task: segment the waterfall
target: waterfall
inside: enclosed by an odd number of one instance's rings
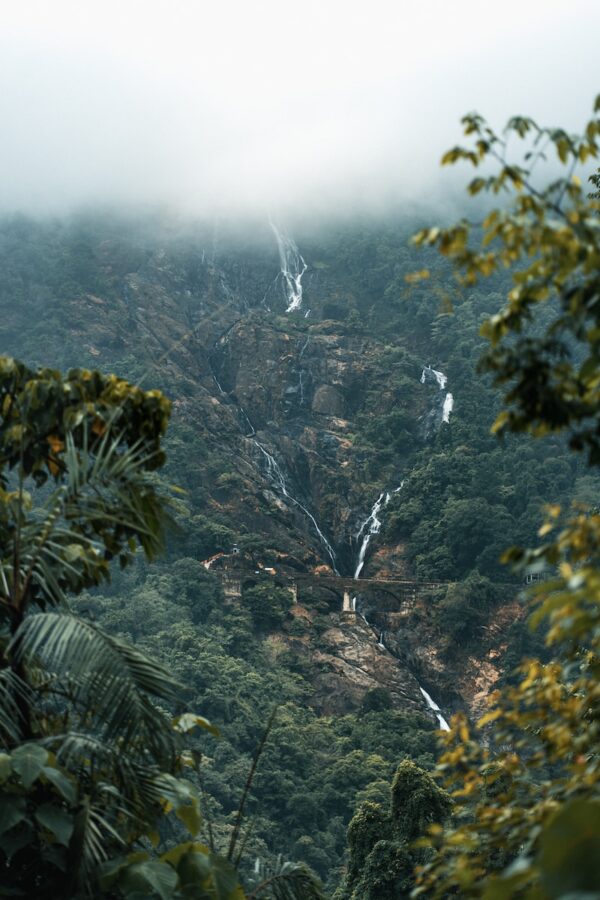
[[[357,565],[354,574],[354,579],[358,579],[361,571],[364,566],[366,554],[369,544],[373,535],[378,534],[381,528],[382,522],[379,516],[382,506],[386,506],[390,498],[390,493],[381,492],[369,515],[362,524],[356,536],[358,541],[364,533],[364,536],[360,547]]]
[[[310,335],[308,335],[301,348],[299,354],[299,360],[301,360],[309,344],[310,340]]]
[[[404,479],[399,486],[391,492],[382,492],[379,496],[371,510],[369,516],[365,519],[356,535],[357,541],[362,537],[357,563],[354,573],[354,579],[359,579],[362,570],[364,566],[368,547],[372,537],[380,532],[382,521],[379,517],[380,511],[388,505],[392,495],[399,492],[404,485]]]
[[[442,714],[440,708],[425,689],[419,685],[419,688],[426,702],[428,708],[432,710],[436,716],[441,730],[450,731],[450,727],[446,720]]]
[[[387,649],[385,648],[384,639],[384,631],[381,631],[379,636],[378,645],[381,649]]]
[[[447,376],[443,373],[439,371],[435,370],[429,365],[428,365],[423,368],[421,378],[421,382],[422,384],[426,383],[427,373],[434,377],[441,391],[446,387],[447,381]]]
[[[251,437],[255,435],[256,431],[251,421],[248,416],[243,407],[239,406],[238,409],[241,417],[247,426],[248,430],[245,436]]]
[[[298,500],[289,493],[283,472],[275,459],[263,446],[255,437],[252,441],[261,452],[267,463],[267,475],[284,497],[300,509],[310,520],[321,542],[325,548],[331,560],[334,573],[340,575],[336,565],[336,555],[331,545],[320,528],[313,514]]]
[[[447,393],[444,401],[443,408],[443,422],[449,423],[450,414],[453,408],[453,397],[452,393]]]
[[[274,233],[277,243],[279,253],[281,273],[287,303],[286,312],[291,312],[300,308],[302,304],[302,295],[303,291],[301,282],[307,266],[294,241],[282,231],[270,220],[269,224]]]
[[[437,384],[440,391],[445,390],[448,381],[447,377],[443,372],[433,369],[430,364],[423,368],[420,380],[422,384],[426,383],[427,379],[434,379]],[[442,423],[448,424],[450,420],[450,414],[453,409],[454,399],[452,393],[448,392],[445,396],[442,407]]]

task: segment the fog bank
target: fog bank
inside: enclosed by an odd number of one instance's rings
[[[460,116],[476,108],[499,126],[513,113],[531,114],[543,124],[560,124],[576,131],[588,118],[594,94],[600,90],[596,36],[600,33],[600,5],[589,0],[505,2],[498,8],[466,0],[420,4],[399,0],[305,2],[224,0],[218,4],[179,2],[31,0],[25,5],[4,4],[0,41],[1,211],[63,213],[83,205],[162,206],[183,214],[258,214],[270,209],[282,214],[380,210],[433,201],[463,182],[468,173],[439,172],[439,159],[444,149],[460,140]]]

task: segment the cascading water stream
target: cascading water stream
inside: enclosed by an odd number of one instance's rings
[[[364,566],[368,547],[372,537],[380,532],[382,521],[379,517],[379,513],[387,506],[392,496],[402,490],[404,483],[404,479],[399,486],[391,492],[382,492],[376,501],[369,515],[362,524],[356,536],[357,540],[363,536],[359,552],[357,563],[354,574],[354,580],[359,580],[360,574]],[[352,607],[353,611],[357,611],[357,596],[352,597]],[[369,627],[374,628],[360,611],[359,614],[363,620]],[[385,648],[382,642],[383,633],[381,633],[378,639],[378,646]]]
[[[339,575],[339,572],[336,565],[336,556],[334,550],[319,526],[313,514],[298,500],[289,493],[283,472],[275,459],[255,437],[253,442],[263,455],[267,464],[267,475],[275,485],[284,497],[300,509],[310,520],[320,540],[331,559],[333,571]]]
[[[440,371],[435,370],[429,364],[423,368],[421,378],[421,383],[425,384],[427,380],[428,376],[434,378],[441,392],[445,390],[448,380],[446,375]],[[452,393],[448,392],[445,396],[442,408],[442,422],[448,424],[450,420],[450,415],[453,409],[454,399]]]
[[[443,410],[443,417],[442,421],[449,424],[450,414],[453,408],[453,397],[452,393],[447,393],[444,401]]]
[[[303,289],[302,284],[302,278],[307,269],[307,264],[301,255],[295,242],[284,232],[279,230],[271,219],[269,223],[274,233],[277,243],[279,253],[281,273],[287,303],[286,312],[291,312],[300,308],[302,304]]]
[[[426,702],[428,708],[434,712],[438,721],[441,730],[448,731],[452,730],[442,714],[440,708],[425,689],[419,685],[419,688]]]
[[[427,373],[430,373],[435,379],[440,389],[441,390],[445,389],[447,382],[447,376],[443,373],[439,371],[435,370],[429,365],[423,368],[421,378],[421,384],[427,383],[426,382]]]
[[[253,443],[260,451],[267,463],[267,475],[286,499],[300,509],[308,518],[312,524],[322,544],[331,560],[334,573],[339,575],[336,563],[336,557],[335,552],[320,528],[314,515],[298,500],[290,494],[282,471],[276,460],[256,438],[256,429],[243,407],[236,402],[237,411],[240,423],[240,428],[245,437],[252,438]],[[212,377],[221,395],[228,399],[230,395],[223,389],[211,364],[211,371]],[[300,362],[311,338],[308,335],[300,350],[299,357]]]
[[[376,501],[369,515],[362,524],[356,536],[357,540],[363,538],[361,544],[356,567],[354,573],[354,579],[358,580],[365,563],[366,555],[372,537],[380,532],[382,521],[379,517],[380,512],[387,506],[393,494],[398,493],[404,485],[404,481],[402,481],[399,487],[391,492],[382,492]]]
[[[358,579],[364,566],[366,554],[371,539],[374,535],[378,534],[381,528],[382,520],[378,517],[382,507],[388,504],[391,495],[386,492],[382,492],[375,503],[369,515],[362,524],[356,536],[358,541],[364,535],[359,552],[357,565],[354,574],[354,579]]]

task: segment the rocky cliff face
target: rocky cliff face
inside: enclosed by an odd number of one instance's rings
[[[2,246],[12,282],[3,285],[3,348],[34,363],[99,367],[165,390],[174,402],[170,457],[186,475],[191,516],[213,516],[237,538],[261,538],[256,553],[264,562],[274,558],[280,571],[355,572],[366,535],[372,534],[364,555],[361,576],[378,574],[412,577],[403,544],[385,544],[369,517],[380,494],[390,492],[389,504],[378,513],[380,520],[402,501],[401,494],[392,494],[410,469],[411,456],[441,420],[443,398],[435,378],[420,379],[427,357],[427,332],[399,335],[363,328],[365,313],[387,303],[377,285],[363,285],[341,258],[320,259],[318,244],[301,249],[304,271],[286,271],[267,221],[252,236],[205,227],[184,234],[111,226],[84,229],[84,238],[54,237],[40,225],[37,240],[69,259],[62,284],[53,284],[43,257],[19,263],[10,247]],[[441,658],[442,636],[428,625],[427,608],[412,613],[409,628],[401,613],[382,612],[374,629],[360,618],[341,623],[338,610],[330,610],[326,628],[304,643],[314,666],[314,704],[326,714],[359,707],[369,689],[385,687],[395,707],[423,707],[420,680],[453,708],[466,703],[474,708],[497,676],[491,647],[465,663]],[[396,450],[374,453],[367,437],[378,422],[390,419],[397,435]],[[19,302],[9,301],[9,293],[19,284]],[[194,553],[194,530],[190,524],[189,550]],[[301,302],[289,293],[302,288]]]

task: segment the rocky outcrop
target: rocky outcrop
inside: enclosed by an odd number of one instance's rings
[[[422,700],[416,679],[406,667],[387,650],[378,644],[375,632],[364,620],[357,616],[354,622],[347,621],[333,626],[321,635],[319,648],[312,653],[312,662],[319,671],[314,680],[314,706],[323,714],[340,714],[359,709],[368,691],[379,687],[388,691],[392,707],[400,709],[422,709]]]

